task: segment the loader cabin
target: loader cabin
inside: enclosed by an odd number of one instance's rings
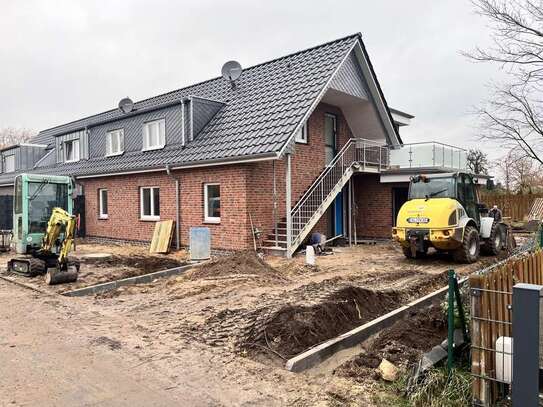
[[[30,173],[75,177],[81,205],[78,209],[88,239],[149,244],[157,221],[173,220],[176,227],[172,244],[174,248],[188,246],[191,227],[204,227],[210,231],[212,251],[252,250],[255,238],[258,247],[267,253],[289,257],[305,244],[313,232],[319,232],[336,241],[352,242],[357,238],[389,238],[397,209],[407,197],[410,176],[423,172],[448,172],[465,170],[466,155],[463,149],[434,142],[407,144],[400,137],[401,129],[411,124],[414,116],[389,107],[361,35],[358,33],[243,69],[235,81],[219,77],[136,102],[123,98],[118,107],[41,131],[31,142],[43,146],[41,157],[31,165]],[[13,182],[20,169],[13,170],[8,158],[8,171],[0,173],[0,196],[4,187],[13,188]]]

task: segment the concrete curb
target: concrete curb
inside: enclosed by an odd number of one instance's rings
[[[0,275],[0,279],[30,290],[43,294],[51,296],[57,295],[54,293],[48,292],[39,288],[20,282],[3,275]]]
[[[411,311],[423,308],[436,302],[447,295],[448,285],[432,293],[426,295],[401,307],[341,335],[335,338],[331,339],[292,358],[287,361],[285,366],[287,370],[294,372],[300,372],[317,365],[341,350],[356,346],[361,342],[380,331],[391,326],[395,322],[406,316]],[[459,287],[469,279],[465,278],[458,281]]]
[[[203,263],[195,263],[174,268],[128,278],[113,281],[82,288],[71,291],[63,292],[62,295],[70,297],[76,297],[96,294],[98,293],[110,291],[123,286],[150,283],[155,279],[180,274],[197,265],[201,265]]]

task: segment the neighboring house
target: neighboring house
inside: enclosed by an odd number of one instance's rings
[[[85,220],[87,237],[144,242],[150,241],[156,220],[172,219],[179,222],[180,245],[187,245],[190,227],[205,226],[211,230],[213,248],[229,250],[253,248],[252,224],[263,232],[260,243],[274,251],[290,255],[314,229],[331,236],[389,237],[395,211],[406,198],[409,175],[419,170],[440,171],[465,168],[465,151],[436,144],[403,146],[398,127],[408,125],[413,116],[388,107],[360,35],[356,34],[245,69],[234,86],[221,77],[137,102],[129,113],[115,109],[43,131],[33,138],[31,147],[22,145],[3,150],[0,192],[9,193],[17,172],[33,172],[74,176],[85,198]],[[16,157],[29,156],[28,149],[35,149],[31,161]]]

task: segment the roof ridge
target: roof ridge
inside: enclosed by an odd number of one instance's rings
[[[362,38],[361,32],[357,32],[343,37],[320,44],[294,52],[266,61],[253,65],[243,69],[245,71],[264,65],[288,58],[326,46],[349,39]],[[178,92],[210,82],[223,78],[220,76],[219,76],[189,85],[143,99],[134,102],[135,105],[140,104],[149,100],[169,95],[173,93]],[[40,130],[36,136],[41,134],[44,132],[49,131],[75,123],[93,118],[93,117],[116,111],[118,109],[115,108],[107,110],[81,118],[55,126],[41,130]]]

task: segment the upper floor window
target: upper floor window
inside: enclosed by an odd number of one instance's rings
[[[4,158],[4,172],[6,173],[15,172],[15,155],[13,154],[9,154],[11,155],[5,155]]]
[[[160,149],[165,146],[165,119],[156,120],[144,123],[143,130],[143,150],[149,150]]]
[[[76,140],[72,140],[64,142],[64,154],[65,162],[75,162],[80,160],[80,143],[79,139],[74,139]]]
[[[307,121],[299,130],[296,135],[295,138],[295,142],[300,143],[304,143],[305,145],[308,141],[307,130]]]
[[[124,129],[119,129],[115,130],[109,131],[106,134],[106,156],[112,156],[122,154],[124,151]]]

